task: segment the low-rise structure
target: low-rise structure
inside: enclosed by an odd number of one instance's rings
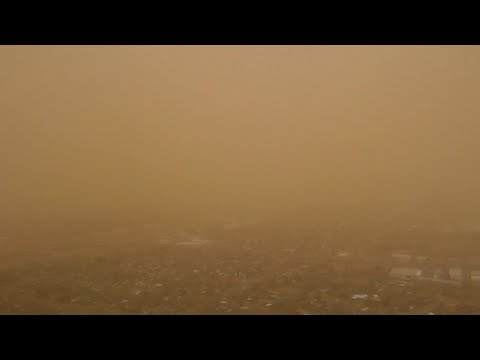
[[[463,281],[464,279],[464,273],[462,269],[457,267],[453,268],[450,268],[449,271],[449,275],[450,279],[458,281]]]
[[[411,261],[412,257],[412,256],[408,254],[398,253],[394,253],[393,255],[392,253],[392,258],[397,261],[402,262],[407,262]]]
[[[395,267],[390,270],[389,276],[393,278],[402,279],[413,279],[417,278],[421,276],[422,272],[421,270],[416,268],[402,267]]]
[[[470,274],[470,278],[473,284],[480,285],[480,271],[478,270],[472,270]]]

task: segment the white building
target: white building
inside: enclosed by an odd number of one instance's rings
[[[480,271],[476,270],[478,271],[471,271],[470,277],[472,282],[480,284]]]
[[[390,277],[401,279],[406,279],[417,278],[421,276],[422,272],[421,270],[416,268],[400,267],[396,267],[391,269],[390,274],[389,272]]]

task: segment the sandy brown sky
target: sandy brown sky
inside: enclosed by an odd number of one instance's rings
[[[458,218],[480,222],[480,170],[478,166],[480,118],[480,47],[472,46],[0,46],[0,214],[5,219],[26,219],[50,216],[78,217],[133,216],[174,214],[188,218],[245,213],[300,212],[304,209],[344,209],[358,215],[405,212],[416,216]]]

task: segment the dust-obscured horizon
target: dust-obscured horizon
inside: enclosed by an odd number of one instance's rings
[[[214,227],[232,219],[270,221],[280,226],[329,222],[363,223],[380,218],[423,227],[464,227],[480,225],[480,169],[478,165],[480,121],[480,47],[474,46],[0,46],[0,225],[4,232],[60,225],[87,232],[97,224],[125,225],[151,223],[190,229],[205,226]]]

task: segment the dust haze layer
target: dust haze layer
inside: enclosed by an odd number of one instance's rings
[[[353,217],[386,216],[408,217],[417,221],[479,222],[480,200],[477,189],[480,178],[477,158],[480,151],[479,134],[480,48],[476,46],[60,46],[1,46],[0,51],[0,114],[1,214],[4,223],[59,220],[132,219],[160,218],[187,223],[216,221],[230,216],[263,216],[320,217],[336,213]]]

